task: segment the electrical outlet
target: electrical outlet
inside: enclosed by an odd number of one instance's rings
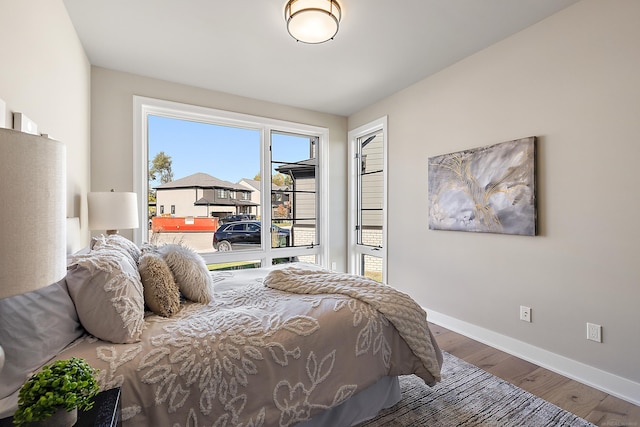
[[[587,339],[590,340],[601,343],[602,341],[602,326],[600,325],[595,324],[591,323],[587,323]]]
[[[522,306],[520,306],[520,320],[527,322],[531,322],[532,321],[531,316],[531,311],[532,311],[530,307]]]

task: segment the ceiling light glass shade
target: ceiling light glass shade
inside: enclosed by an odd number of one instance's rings
[[[137,197],[136,193],[130,192],[92,192],[88,193],[89,228],[93,230],[106,230],[108,235],[118,233],[118,229],[129,229],[138,228],[139,224],[137,202]]]
[[[333,0],[289,0],[285,8],[285,17],[287,24],[287,29],[291,36],[298,41],[311,44],[322,43],[334,38],[338,31],[341,18],[341,8],[337,1]]]

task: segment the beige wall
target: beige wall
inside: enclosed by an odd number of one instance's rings
[[[194,203],[196,201],[201,197],[202,189],[196,189],[191,188],[187,189],[183,189],[163,190],[157,191],[156,195],[157,211],[157,215],[160,216],[160,206],[164,204],[164,215],[171,215],[171,205],[175,205],[175,217],[198,216],[208,217],[207,206],[195,206]]]
[[[637,161],[640,157],[640,2],[636,0],[585,0],[348,118],[350,130],[386,114],[389,118],[389,222],[388,263],[389,282],[412,294],[421,304],[461,330],[529,356],[548,360],[556,369],[587,373],[585,380],[606,387],[600,375],[640,402],[640,336],[637,316],[640,299],[640,228],[636,216],[640,209],[640,181]],[[539,237],[526,237],[427,230],[427,221],[407,222],[406,212],[427,213],[427,158],[432,156],[533,135],[539,136],[538,167]],[[603,325],[603,344],[586,341],[586,321]],[[518,319],[520,304],[532,307],[533,324]],[[410,193],[420,197],[407,197],[407,183],[419,183]]]
[[[0,90],[0,98],[6,102],[7,109],[6,126],[12,127],[11,112],[22,112],[37,123],[39,131],[65,143],[67,150],[67,217],[81,217],[82,239],[84,244],[88,243],[89,232],[87,225],[86,195],[90,187],[89,165],[90,153],[90,65],[61,0],[0,0]]]
[[[347,118],[309,111],[202,89],[101,68],[92,67],[92,142],[91,181],[93,191],[105,191],[112,188],[123,191],[133,191],[133,96],[137,95],[288,121],[329,128],[329,163],[331,171],[329,179],[329,209],[332,220],[329,239],[330,261],[335,261],[342,270],[346,264],[346,214],[343,209],[346,204],[346,158]],[[132,235],[123,233],[127,238]]]

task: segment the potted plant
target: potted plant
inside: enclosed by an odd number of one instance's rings
[[[41,371],[32,376],[21,388],[19,392],[18,408],[13,417],[14,425],[19,426],[31,425],[52,426],[72,426],[77,421],[77,409],[85,411],[91,409],[93,405],[93,397],[98,394],[99,388],[94,375],[98,372],[82,359],[74,357],[66,360],[59,360],[43,367]]]

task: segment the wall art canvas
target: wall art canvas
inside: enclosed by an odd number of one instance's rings
[[[435,230],[447,230],[525,235],[537,235],[536,184],[536,137],[529,137],[484,147],[437,156],[429,158],[428,167],[429,227]]]

